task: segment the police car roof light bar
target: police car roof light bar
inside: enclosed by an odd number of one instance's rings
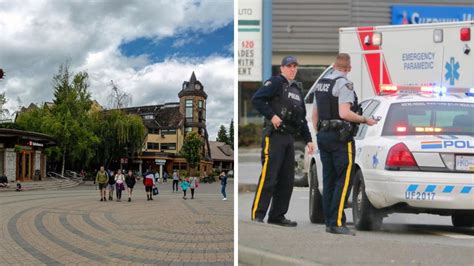
[[[396,93],[403,94],[437,94],[441,95],[461,93],[459,94],[465,94],[468,96],[474,96],[474,88],[455,88],[457,87],[449,88],[437,86],[408,86],[388,84],[381,84],[380,91],[379,95],[387,95]]]

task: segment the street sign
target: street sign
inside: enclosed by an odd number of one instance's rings
[[[158,165],[165,165],[166,164],[166,160],[162,159],[155,159],[155,163]]]

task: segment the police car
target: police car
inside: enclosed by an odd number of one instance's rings
[[[425,213],[443,215],[451,215],[453,226],[473,226],[474,216],[474,88],[466,89],[382,85],[380,95],[362,102],[363,115],[380,119],[379,123],[373,126],[361,125],[355,138],[356,154],[353,170],[353,189],[349,199],[352,208],[355,227],[360,230],[376,230],[380,228],[384,217],[391,213]],[[310,194],[310,220],[315,223],[324,223],[321,204],[322,198],[322,167],[318,148],[311,158],[309,172]]]

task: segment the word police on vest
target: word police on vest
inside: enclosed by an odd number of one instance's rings
[[[300,96],[297,94],[290,92],[288,94],[288,98],[290,98],[294,100],[301,101]]]
[[[328,92],[328,90],[330,86],[330,84],[326,83],[318,83],[315,88],[317,91],[324,92]]]

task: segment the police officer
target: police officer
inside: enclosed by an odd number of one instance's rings
[[[337,234],[356,235],[345,226],[344,207],[352,186],[352,180],[353,164],[355,156],[355,149],[353,135],[357,132],[358,124],[364,123],[370,126],[378,123],[374,119],[363,117],[359,108],[357,96],[353,89],[353,83],[346,78],[351,69],[350,56],[345,53],[341,53],[336,58],[333,68],[333,72],[326,77],[320,79],[313,89],[315,97],[312,118],[313,125],[317,132],[317,142],[320,152],[320,156],[323,167],[323,209],[325,217],[326,232]]]
[[[297,226],[297,222],[284,218],[288,208],[293,188],[294,176],[294,135],[301,134],[307,144],[308,152],[313,153],[313,144],[307,124],[305,107],[301,90],[294,81],[297,71],[298,62],[296,58],[292,56],[283,57],[280,69],[282,74],[273,77],[266,81],[263,87],[256,92],[252,99],[253,106],[265,117],[262,145],[262,169],[251,211],[252,220],[262,223],[271,200],[272,204],[268,216],[268,223],[292,227]]]

